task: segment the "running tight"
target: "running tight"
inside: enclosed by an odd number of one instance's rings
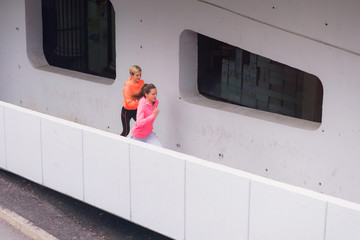
[[[142,139],[138,138],[136,138],[132,136],[130,137],[133,139],[147,143],[161,147],[163,147],[161,143],[154,132],[150,133],[149,135]]]
[[[123,130],[121,134],[121,136],[125,136],[125,137],[129,134],[130,130],[130,121],[132,117],[136,122],[136,116],[137,112],[136,108],[135,110],[128,110],[123,107],[122,106],[121,117],[121,118]]]

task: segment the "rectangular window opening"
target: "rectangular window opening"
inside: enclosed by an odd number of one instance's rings
[[[110,0],[42,0],[43,43],[43,48],[45,57],[49,65],[108,78],[115,79],[116,75],[115,62],[115,13]]]
[[[323,87],[319,78],[311,74],[272,60],[200,34],[198,34],[198,91],[207,98],[247,107],[261,110],[315,122],[321,122],[322,116]]]

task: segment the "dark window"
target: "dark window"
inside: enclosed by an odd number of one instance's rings
[[[201,94],[209,98],[234,104],[276,113],[284,115],[321,123],[322,113],[323,88],[319,78],[313,75],[261,56],[202,35],[198,34],[198,89]]]
[[[115,13],[112,5],[109,0],[42,0],[43,41],[43,46],[45,57],[50,65],[76,71],[105,77],[115,79],[116,74],[115,67]]]

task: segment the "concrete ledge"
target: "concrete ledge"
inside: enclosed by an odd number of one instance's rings
[[[17,229],[30,238],[36,240],[58,240],[58,239],[43,230],[42,229],[35,226],[30,222],[17,214],[7,209],[4,209],[0,207],[0,218]]]

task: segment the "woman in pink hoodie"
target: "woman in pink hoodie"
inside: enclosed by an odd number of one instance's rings
[[[148,143],[162,147],[161,143],[153,131],[153,124],[156,118],[159,113],[159,111],[157,107],[159,103],[157,99],[157,90],[154,84],[144,84],[139,93],[131,95],[136,99],[139,99],[139,105],[138,103],[137,113],[136,117],[137,119],[134,126],[131,130],[131,138]]]

